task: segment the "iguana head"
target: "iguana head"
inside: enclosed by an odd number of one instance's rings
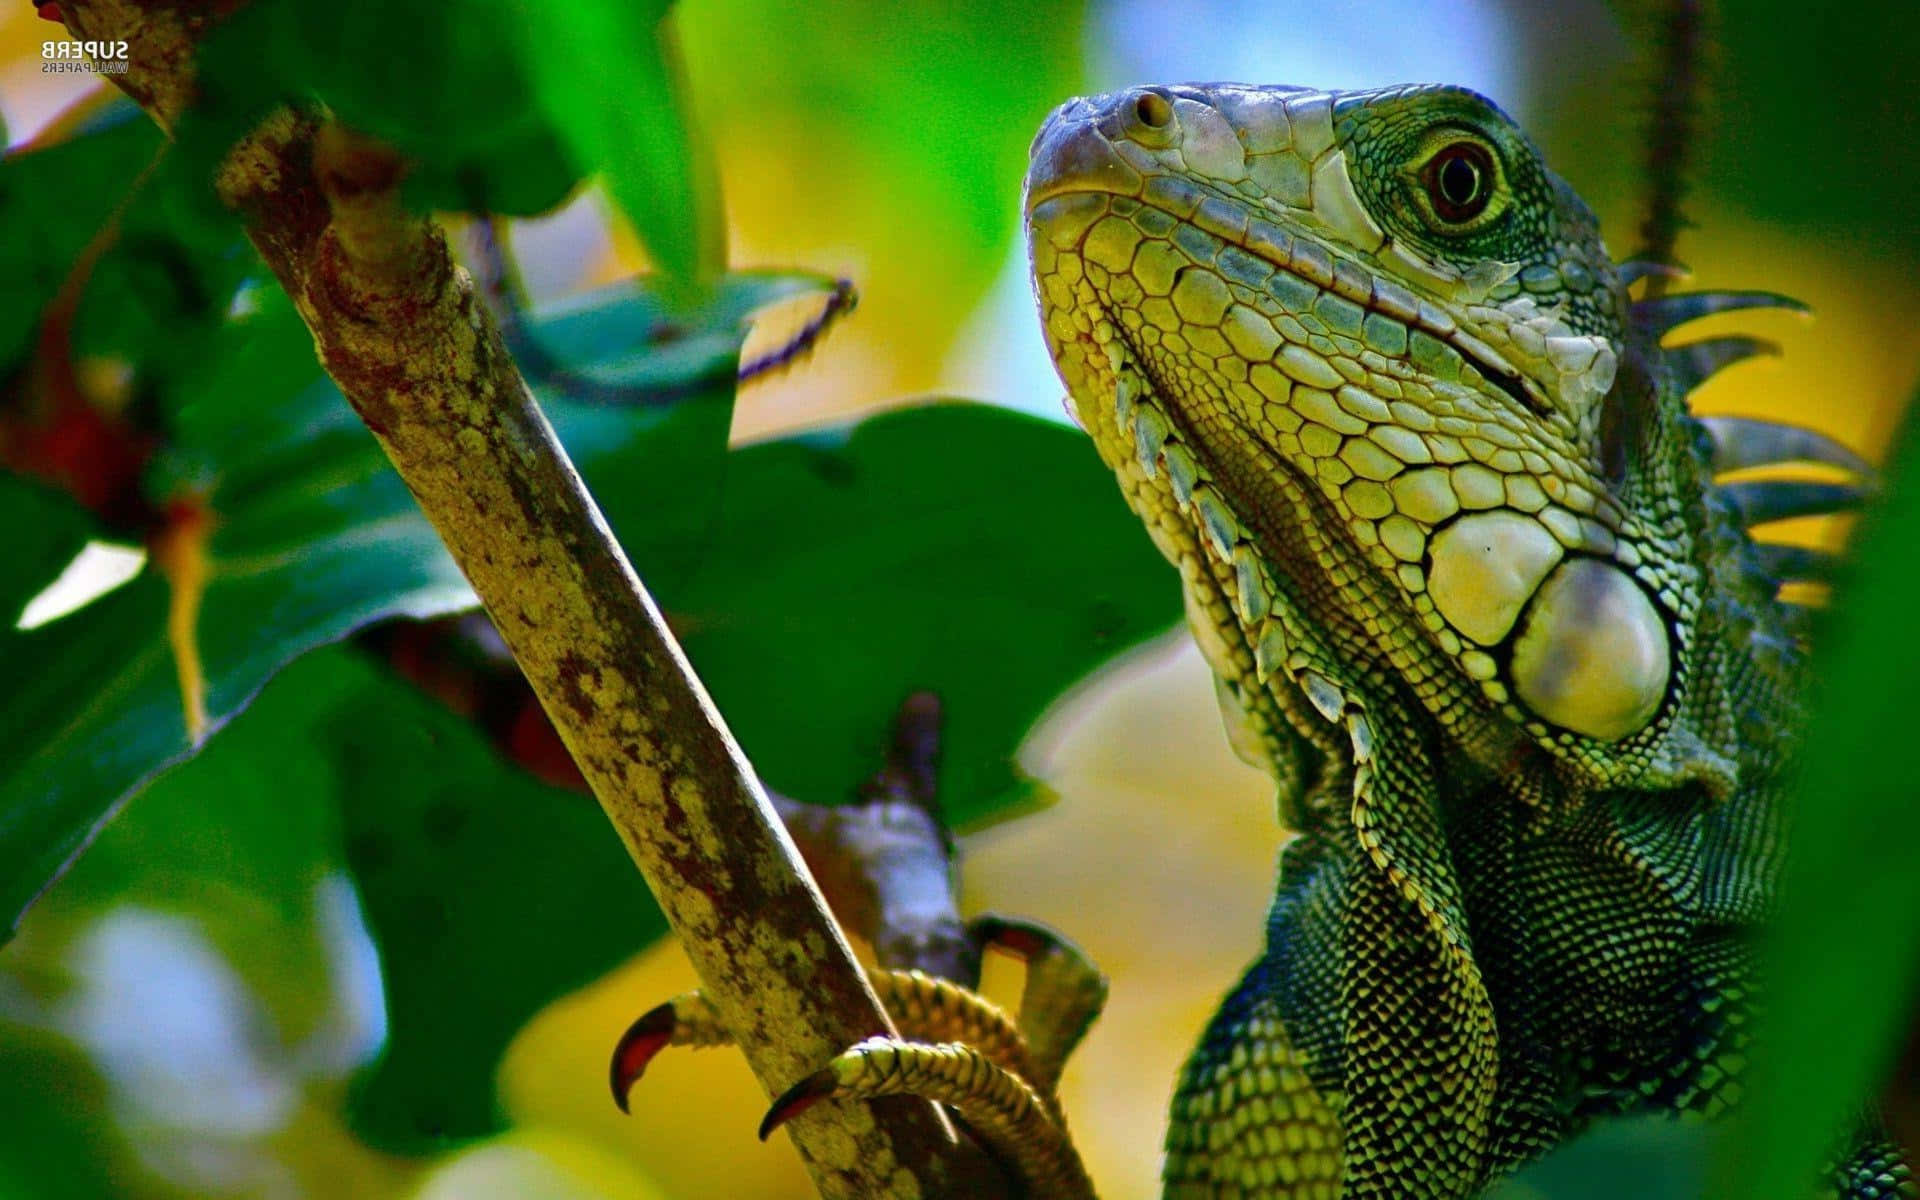
[[[1036,139],[1026,194],[1036,293],[1069,403],[1166,554],[1183,568],[1197,631],[1217,670],[1243,688],[1295,689],[1331,718],[1347,693],[1403,708],[1409,695],[1477,761],[1510,769],[1518,756],[1603,786],[1662,774],[1727,786],[1733,768],[1724,705],[1689,706],[1689,681],[1722,668],[1698,642],[1713,522],[1706,510],[1710,449],[1683,407],[1686,386],[1657,351],[1661,322],[1638,320],[1589,211],[1498,107],[1463,88],[1415,87],[1359,93],[1213,85],[1139,88],[1071,102],[1054,113]]]

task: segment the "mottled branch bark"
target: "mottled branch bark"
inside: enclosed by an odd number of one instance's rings
[[[776,1094],[846,1047],[890,1025],[764,794],[559,444],[436,224],[401,208],[397,190],[405,165],[386,149],[310,117],[282,111],[235,148],[217,182],[223,199],[244,216],[250,237],[309,325],[322,363],[379,441],[460,564],[673,925],[711,997],[769,1094]],[[996,1195],[1003,1189],[929,1102],[903,1099],[876,1106],[832,1105],[795,1123],[792,1137],[825,1197]],[[63,0],[60,12],[77,35],[129,41],[131,69],[115,81],[169,129],[192,98],[193,41],[222,6],[184,1],[142,4],[121,0]]]

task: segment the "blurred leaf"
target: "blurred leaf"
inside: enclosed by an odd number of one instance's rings
[[[7,1130],[0,1142],[0,1194],[12,1200],[94,1200],[98,1197],[126,1194],[118,1187],[133,1157],[107,1116],[103,1085],[82,1051],[57,1035],[14,1025],[0,1025],[0,1128]]]
[[[1178,587],[1083,436],[1055,424],[989,407],[955,404],[893,412],[842,430],[748,447],[731,455],[721,518],[705,561],[686,586],[657,589],[690,657],[756,767],[774,788],[817,803],[843,800],[881,761],[894,712],[905,694],[923,688],[940,693],[947,711],[941,782],[950,820],[974,824],[1029,796],[1013,766],[1013,752],[1030,725],[1059,693],[1106,658],[1166,628],[1180,615]],[[609,495],[609,512],[629,511]]]
[[[598,977],[665,931],[665,924],[622,845],[593,799],[538,783],[505,764],[470,723],[399,683],[356,665],[363,680],[311,734],[331,759],[338,775],[348,861],[361,887],[367,921],[382,952],[391,1034],[385,1054],[353,1092],[355,1128],[376,1146],[415,1154],[502,1128],[492,1077],[511,1037],[547,1002]]]
[[[1920,564],[1911,551],[1920,541],[1920,442],[1908,436],[1889,465],[1887,490],[1856,541],[1856,566],[1817,647],[1818,681],[1810,708],[1814,715],[1802,757],[1783,902],[1770,939],[1763,1052],[1716,1177],[1715,1196],[1760,1198],[1779,1195],[1783,1180],[1811,1179],[1883,1080],[1913,1014],[1920,966],[1920,876],[1907,860],[1920,840],[1920,805],[1914,804],[1914,780],[1920,777],[1920,738],[1915,738],[1911,683],[1920,676],[1920,639],[1913,627],[1914,596],[1920,595]]]
[[[1910,267],[1920,263],[1920,227],[1912,218],[1912,198],[1920,188],[1920,149],[1916,149],[1913,95],[1915,62],[1920,62],[1920,23],[1895,15],[1895,10],[1854,7],[1832,13],[1790,0],[1756,0],[1730,10],[1717,27],[1715,114],[1722,144],[1702,162],[1705,185],[1751,212],[1830,237],[1840,234],[1858,253],[1890,245],[1899,247]]]
[[[556,207],[577,184],[580,173],[537,101],[523,67],[521,0],[478,0],[454,6],[422,0],[343,6],[319,0],[258,0],[214,27],[201,44],[198,79],[202,96],[179,125],[181,146],[208,176],[227,148],[273,106],[287,100],[320,100],[348,126],[386,140],[414,161],[408,187],[416,201],[425,207],[529,215]]]
[[[88,277],[75,324],[72,350],[77,358],[110,356],[138,368],[143,395],[160,395],[203,362],[226,319],[236,290],[250,272],[263,272],[236,219],[207,209],[212,187],[186,157],[169,148],[144,178],[122,214],[116,238]],[[75,185],[64,177],[57,181],[62,194]],[[134,109],[142,125],[151,124]]]
[[[1615,1200],[1627,1196],[1639,1200],[1698,1200],[1705,1174],[1707,1140],[1705,1127],[1662,1115],[1609,1120],[1601,1122],[1510,1179],[1497,1183],[1486,1194],[1485,1200]]]
[[[524,63],[547,113],[578,162],[605,173],[607,189],[665,274],[678,281],[710,281],[725,265],[724,228],[717,191],[705,151],[695,146],[675,40],[666,25],[669,0],[634,3],[617,0],[577,0],[562,12],[530,4],[520,6]]]
[[[0,630],[11,630],[28,602],[49,586],[95,532],[95,521],[74,502],[55,491],[9,474],[0,473],[0,512],[8,524],[7,554],[0,555]]]
[[[275,1018],[277,1036],[288,1046],[324,1021],[337,1004],[313,912],[316,887],[341,864],[337,773],[313,734],[318,721],[344,704],[362,680],[326,654],[308,656],[288,668],[282,686],[270,687],[190,764],[161,776],[109,825],[23,924],[22,945],[40,945],[49,925],[92,918],[105,906],[124,902],[191,916]]]
[[[472,605],[471,593],[380,450],[314,365],[310,338],[278,291],[267,289],[253,317],[229,325],[198,375],[182,384],[175,445],[154,472],[163,491],[201,491],[215,519],[207,546],[209,573],[196,625],[211,729],[218,729],[289,659],[380,619],[441,614]],[[166,630],[169,589],[152,570],[80,612],[28,633],[0,627],[0,663],[15,682],[0,702],[0,906],[10,925],[127,792],[191,751]],[[689,360],[673,406],[626,408],[582,405],[548,397],[547,410],[589,482],[621,497],[636,565],[655,574],[681,569],[698,554],[708,527],[730,419],[731,360],[708,357]],[[565,367],[592,371],[611,358],[619,369],[661,378],[631,354],[668,326],[698,341],[712,331],[671,324],[650,293],[621,286],[582,298],[531,325]],[[733,279],[706,314],[736,346],[754,296],[779,296],[810,284],[789,275]]]
[[[0,292],[0,370],[24,357],[42,311],[71,271],[77,257],[126,195],[128,186],[153,159],[164,139],[156,127],[130,103],[111,107],[72,138],[45,148],[0,155],[0,227],[18,234],[0,240],[0,277],[10,281]]]
[[[1030,139],[1052,107],[1084,88],[1085,24],[1082,0],[1041,4],[1020,0],[981,0],[967,4],[854,0],[810,5],[771,0],[681,0],[675,11],[702,122],[746,186],[732,187],[727,200],[737,228],[768,230],[776,246],[851,247],[870,268],[860,279],[864,304],[917,346],[944,347],[1007,262],[1015,242],[1019,191]]]

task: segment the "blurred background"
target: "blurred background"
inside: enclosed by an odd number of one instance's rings
[[[1076,93],[1150,81],[1237,80],[1356,88],[1419,80],[1469,84],[1502,102],[1599,213],[1616,255],[1634,249],[1647,62],[1646,23],[1628,7],[1592,2],[1090,0],[1086,3],[684,0],[677,15],[699,117],[718,153],[735,267],[805,267],[854,280],[862,303],[799,368],[741,393],[732,436],[739,442],[939,395],[965,396],[1060,419],[1060,392],[1037,333],[1016,221],[1027,142],[1051,106]],[[605,1094],[605,1056],[630,1018],[694,982],[670,941],[545,1009],[515,1035],[499,1075],[507,1133],[437,1155],[413,1158],[369,1150],[342,1123],[339,1098],[379,1052],[386,1029],[380,975],[352,885],[318,837],[283,861],[128,887],[90,886],[83,866],[36,908],[0,967],[0,1196],[802,1197],[811,1194],[784,1138],[753,1140],[764,1096],[730,1052],[669,1052],[653,1066],[623,1117]],[[1168,635],[1064,698],[1028,741],[1022,764],[1056,795],[1052,807],[963,838],[964,908],[1030,915],[1069,933],[1113,978],[1113,1001],[1064,1081],[1076,1138],[1108,1200],[1153,1196],[1165,1107],[1177,1066],[1218,999],[1257,950],[1279,840],[1268,786],[1228,752],[1204,670],[1182,635]],[[1728,372],[1701,393],[1703,408],[1802,420],[1877,457],[1920,377],[1920,232],[1915,23],[1901,5],[1860,5],[1832,15],[1801,4],[1764,0],[1729,8],[1681,254],[1703,287],[1766,287],[1810,302],[1812,319],[1764,312],[1737,325],[1782,343],[1785,356]],[[559,297],[646,266],[591,188],[554,214],[520,224],[513,245],[536,298]],[[41,74],[40,42],[58,32],[19,2],[0,13],[0,115],[15,146],[97,91],[96,77]],[[162,785],[144,795],[150,839],[184,839],[215,860],[224,842]],[[1791,540],[1838,541],[1844,527],[1806,523],[1780,532]],[[63,1183],[31,1164],[49,1156],[90,1165]],[[100,870],[137,875],[143,847],[135,840]],[[768,345],[785,336],[778,319],[756,336]]]

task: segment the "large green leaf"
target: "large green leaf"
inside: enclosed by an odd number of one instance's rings
[[[102,833],[21,924],[19,938],[0,962],[49,1009],[66,1003],[75,938],[122,904],[188,919],[245,983],[266,1022],[253,1033],[265,1061],[282,1067],[306,1057],[298,1048],[314,1033],[339,1038],[342,1002],[316,908],[324,880],[341,872],[337,774],[314,732],[320,718],[337,710],[363,676],[341,671],[330,655],[315,655],[289,668],[284,686],[271,689],[186,769],[164,775]],[[3,1043],[18,1042],[20,1031],[0,1028]]]
[[[544,110],[579,163],[604,172],[607,189],[666,274],[676,280],[711,279],[725,265],[724,230],[715,178],[704,150],[695,144],[674,41],[664,27],[669,1],[576,0],[561,20],[545,6],[521,5],[523,60]]]
[[[1920,573],[1912,548],[1920,542],[1920,442],[1908,436],[1894,458],[1886,498],[1857,541],[1857,569],[1839,592],[1817,652],[1819,677],[1800,775],[1782,912],[1774,925],[1768,960],[1768,1008],[1750,1096],[1727,1143],[1714,1195],[1757,1199],[1782,1195],[1785,1181],[1811,1179],[1883,1080],[1913,1018],[1920,967],[1920,875],[1910,861],[1920,841],[1920,806],[1914,803],[1914,781],[1920,778],[1920,739],[1914,736],[1913,680],[1920,677],[1920,637],[1912,620]]]
[[[1702,1125],[1663,1115],[1605,1120],[1511,1178],[1495,1184],[1486,1194],[1485,1200],[1641,1200],[1698,1200],[1705,1173],[1708,1137]]]
[[[45,309],[82,258],[83,250],[117,218],[117,227],[92,267],[71,334],[75,356],[110,356],[138,366],[149,391],[205,353],[204,338],[220,325],[234,289],[253,260],[234,221],[213,213],[195,199],[212,191],[176,154],[161,154],[165,139],[131,101],[115,101],[80,123],[71,137],[45,148],[0,157],[0,228],[32,233],[0,240],[0,274],[13,282],[0,296],[0,369],[21,359]]]
[[[367,1140],[389,1149],[421,1153],[451,1140],[486,1135],[502,1126],[493,1086],[494,1071],[512,1036],[549,1001],[598,977],[664,932],[665,922],[599,807],[588,797],[539,783],[505,765],[471,724],[400,683],[361,669],[366,677],[312,734],[332,761],[339,783],[348,861],[361,888],[366,918],[382,953],[391,1035],[382,1058],[354,1089],[353,1122]]]
[[[125,195],[127,184],[156,153],[164,138],[131,104],[91,124],[92,132],[42,149],[0,156],[0,229],[19,232],[0,240],[0,275],[10,282],[0,293],[0,364],[11,365],[23,356],[42,310],[66,278],[80,252]]]
[[[388,1034],[384,1052],[352,1089],[352,1117],[369,1142],[414,1154],[500,1128],[492,1076],[509,1040],[544,1004],[600,975],[664,931],[664,923],[621,845],[591,799],[535,782],[507,766],[472,726],[345,647],[306,655],[280,675],[205,753],[155,782],[28,917],[20,945],[44,961],[39,974],[53,979],[72,934],[110,906],[130,902],[191,917],[249,983],[285,1063],[300,1060],[299,1046],[336,1016],[342,1000],[317,937],[315,888],[343,863],[352,867],[367,924],[382,953]],[[0,1055],[32,1045],[23,1031],[0,1026]]]
[[[7,1133],[0,1141],[0,1194],[12,1200],[89,1200],[124,1193],[115,1185],[133,1163],[133,1153],[111,1130],[103,1086],[82,1051],[52,1033],[15,1027],[0,1027],[0,1058],[6,1065],[0,1076],[0,1125]]]
[[[252,317],[234,322],[175,398],[177,436],[154,474],[163,495],[196,489],[214,516],[196,630],[210,732],[238,711],[274,671],[295,656],[381,619],[445,613],[472,604],[471,594],[385,458],[313,363],[310,338],[277,291],[267,289]],[[130,584],[70,616],[28,633],[0,627],[0,664],[15,682],[0,703],[0,906],[10,923],[134,787],[192,751],[166,627],[169,589],[151,568]],[[746,314],[760,301],[821,284],[801,277],[735,276],[702,314],[669,316],[651,294],[622,287],[582,298],[532,323],[532,332],[562,365],[616,381],[678,379],[672,406],[612,406],[545,397],[549,411],[585,475],[623,497],[634,558],[645,571],[670,572],[697,556],[707,529],[729,422],[733,356]],[[670,374],[634,348],[657,344],[679,366]]]
[[[893,712],[908,692],[932,688],[946,701],[947,727],[941,780],[950,816],[961,825],[979,821],[1028,796],[1013,766],[1013,752],[1027,728],[1056,695],[1107,657],[1167,627],[1179,615],[1178,583],[1116,493],[1111,477],[1082,436],[1055,424],[989,407],[951,404],[894,412],[846,429],[749,447],[732,455],[721,516],[705,560],[688,584],[657,589],[697,669],[758,770],[775,788],[814,802],[844,799],[880,763]],[[602,497],[617,522],[630,502],[609,492]]]
[[[200,45],[200,100],[181,125],[181,139],[193,162],[209,169],[228,146],[270,107],[286,100],[320,100],[345,124],[389,141],[414,163],[407,183],[416,200],[429,207],[531,216],[558,205],[588,171],[605,168],[614,195],[668,269],[690,268],[696,227],[717,237],[718,224],[697,219],[683,101],[652,35],[667,6],[658,0],[633,6],[586,0],[563,11],[521,0],[475,0],[452,6],[425,0],[342,6],[325,0],[258,0],[214,28]]]
[[[314,0],[259,0],[215,27],[200,44],[198,78],[201,95],[179,127],[183,149],[209,173],[226,149],[271,107],[285,101],[323,101],[344,124],[388,140],[415,162],[409,185],[417,200],[431,207],[529,215],[556,206],[576,185],[581,175],[533,99],[518,44],[519,23],[513,0],[482,0],[453,7],[424,0],[345,6]]]

